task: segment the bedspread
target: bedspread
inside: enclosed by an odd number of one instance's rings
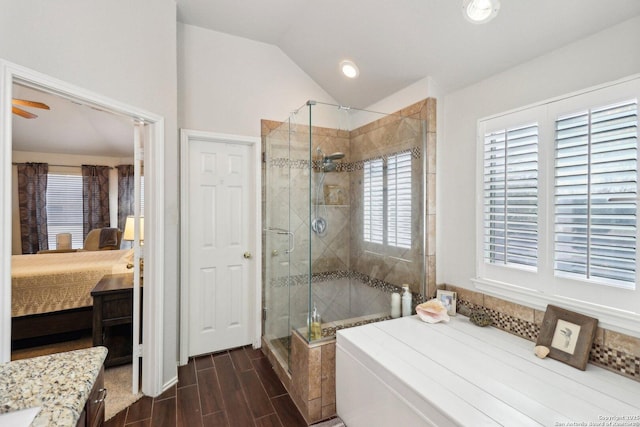
[[[125,265],[131,261],[132,253],[131,248],[126,250],[96,251],[84,251],[68,253],[53,253],[30,255],[12,255],[12,317],[44,313],[76,308],[92,306],[91,290],[104,275],[128,272]]]

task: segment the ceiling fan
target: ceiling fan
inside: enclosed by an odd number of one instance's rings
[[[16,105],[43,109],[50,110],[49,106],[45,104],[40,102],[20,99],[12,98],[12,112],[15,114],[24,118],[30,119],[37,118],[37,115],[22,109],[16,106]]]

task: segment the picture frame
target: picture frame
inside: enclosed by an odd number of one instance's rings
[[[447,310],[447,314],[450,316],[456,316],[457,298],[457,293],[453,291],[437,290],[436,298],[440,301]]]
[[[540,333],[536,342],[536,346],[545,346],[550,350],[548,356],[581,370],[585,370],[597,328],[598,319],[567,310],[553,305],[548,305],[545,312],[541,327]]]

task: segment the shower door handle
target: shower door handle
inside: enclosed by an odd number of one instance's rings
[[[289,248],[286,250],[285,251],[286,254],[289,254],[293,252],[295,248],[295,236],[294,232],[289,231],[288,233],[287,231],[289,242]]]

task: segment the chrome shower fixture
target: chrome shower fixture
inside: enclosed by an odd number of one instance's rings
[[[345,154],[341,152],[336,152],[332,154],[325,156],[318,147],[318,152],[322,154],[322,172],[332,172],[336,171],[337,165],[334,161],[344,158]]]
[[[341,152],[336,152],[334,153],[323,157],[324,160],[323,161],[329,160],[330,161],[337,160],[341,159],[345,157],[345,154]]]

